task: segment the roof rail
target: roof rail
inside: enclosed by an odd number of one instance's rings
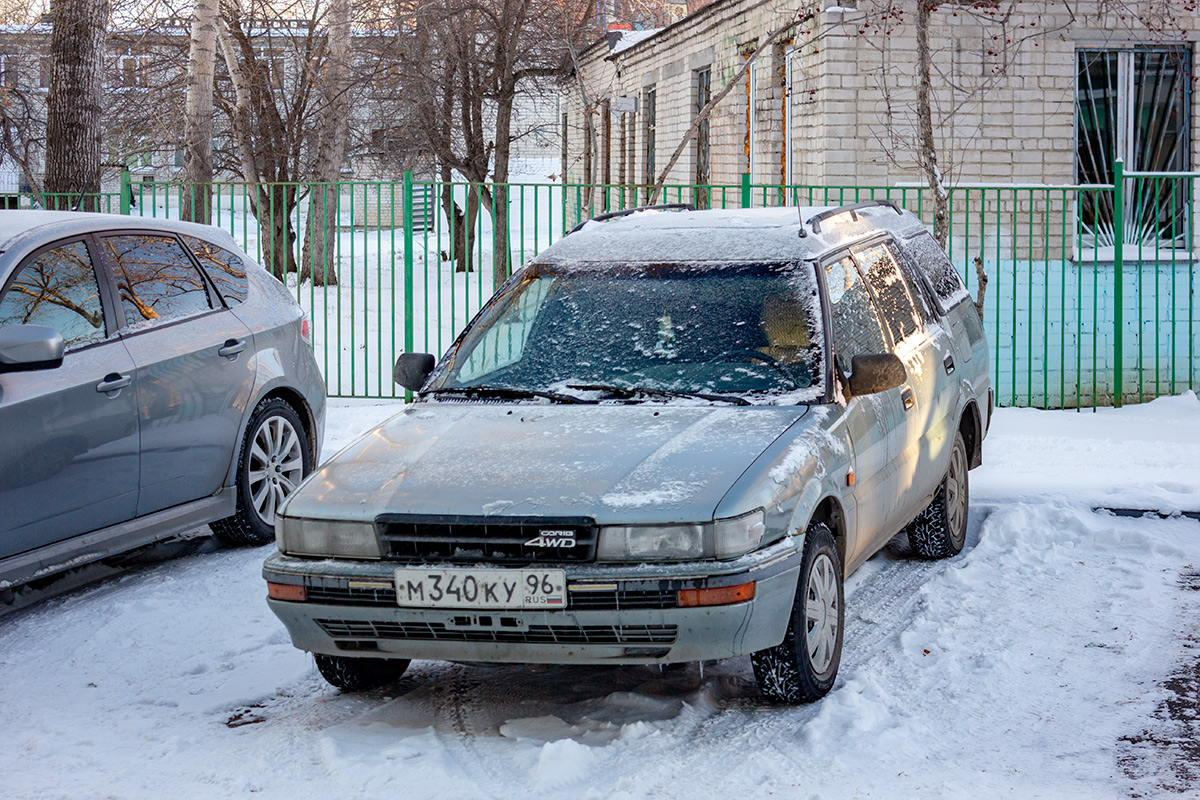
[[[820,234],[820,223],[835,216],[846,213],[850,213],[853,220],[857,221],[858,217],[855,211],[866,208],[883,206],[891,208],[899,215],[903,215],[903,210],[895,201],[888,199],[882,200],[870,200],[841,206],[837,208],[818,213],[808,220],[807,224],[811,225],[814,234]]]
[[[568,234],[577,232],[589,222],[601,222],[630,215],[637,212],[653,210],[666,211],[696,211],[695,207],[688,203],[668,203],[664,204],[650,205],[610,212],[591,218],[580,223],[570,230]]]

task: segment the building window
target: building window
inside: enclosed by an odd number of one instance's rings
[[[1126,171],[1179,172],[1190,169],[1191,52],[1187,46],[1077,51],[1076,114],[1076,182],[1082,184],[1113,183],[1115,159],[1123,159]],[[1126,195],[1124,226],[1126,242],[1159,247],[1185,246],[1188,195],[1185,180],[1138,181]],[[1079,206],[1084,233],[1084,246],[1103,247],[1113,244],[1113,195],[1109,192],[1084,192]]]
[[[710,181],[710,120],[706,116],[699,124],[696,135],[695,164],[695,207],[700,208],[707,208],[709,204],[709,192],[706,188]],[[696,72],[696,112],[697,116],[711,100],[711,67]]]
[[[650,202],[650,194],[657,179],[656,144],[656,88],[649,88],[645,94],[645,165],[646,203]]]
[[[0,86],[16,87],[19,83],[19,63],[18,54],[11,52],[4,52],[0,54]]]
[[[119,85],[125,87],[149,87],[149,59],[147,55],[136,53],[128,49],[118,56],[118,75]]]

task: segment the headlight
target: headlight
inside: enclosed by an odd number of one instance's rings
[[[309,519],[279,516],[276,521],[276,539],[279,550],[285,554],[297,555],[379,559],[381,554],[373,523]]]
[[[761,542],[765,528],[763,511],[759,509],[740,516],[706,523],[641,526],[605,526],[600,529],[597,556],[597,561],[672,561],[708,558],[730,558],[756,549]]]
[[[764,513],[761,508],[746,514],[736,517],[716,520],[714,524],[714,550],[716,558],[727,558],[743,554],[758,549],[765,531]]]

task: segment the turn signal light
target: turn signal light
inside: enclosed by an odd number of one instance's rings
[[[717,606],[749,601],[755,597],[755,582],[726,587],[699,589],[687,589],[679,591],[677,601],[679,607]]]
[[[308,316],[304,315],[301,324],[301,335],[303,340],[307,343],[311,345],[312,341],[311,337],[310,322]]]
[[[273,582],[267,582],[268,598],[276,600],[292,602],[306,602],[306,589],[304,585],[275,583]]]

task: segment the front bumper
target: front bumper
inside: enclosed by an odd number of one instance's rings
[[[313,653],[465,661],[542,663],[672,663],[732,657],[774,646],[783,640],[796,591],[803,541],[792,536],[737,560],[660,565],[565,565],[568,585],[567,609],[510,611],[409,608],[397,606],[393,584],[396,562],[296,558],[276,553],[264,563],[263,576],[272,583],[306,586],[306,602],[267,599],[270,607],[286,626],[296,647]],[[755,596],[749,601],[726,605],[682,608],[675,602],[679,590],[733,586],[755,581]]]

